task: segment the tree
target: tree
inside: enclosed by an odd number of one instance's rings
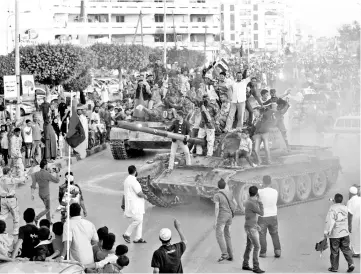
[[[45,85],[54,86],[59,85],[77,78],[95,64],[92,53],[80,47],[66,44],[56,45],[44,44],[40,44],[35,46],[28,46],[20,48],[20,64],[21,68],[27,71],[34,76],[35,81]],[[11,54],[13,57],[14,53]]]
[[[92,82],[92,77],[88,71],[85,71],[76,78],[74,78],[68,81],[63,84],[64,89],[68,91],[73,91],[75,92],[80,91],[84,91]]]
[[[338,31],[340,35],[340,40],[343,42],[360,41],[360,25],[357,21],[353,21],[352,24],[345,24],[341,26],[338,30]]]

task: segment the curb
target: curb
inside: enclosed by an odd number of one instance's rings
[[[66,157],[62,159],[55,160],[54,163],[49,163],[49,165],[48,165],[50,168],[55,167],[62,169],[68,166],[69,160],[69,158],[67,157]],[[91,148],[93,149],[87,150],[87,156],[85,157],[89,157],[106,149],[107,148],[107,144],[106,143],[101,145]],[[38,164],[37,166],[30,168],[26,173],[26,174],[28,177],[34,173],[40,170],[40,168]],[[72,165],[81,160],[80,158],[75,156],[76,157],[71,157],[70,160],[70,162]],[[21,182],[19,185],[23,185]]]

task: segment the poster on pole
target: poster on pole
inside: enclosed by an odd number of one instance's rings
[[[11,75],[9,76],[5,76],[3,77],[4,83],[4,98],[8,100],[16,100],[17,98],[17,88],[16,77],[15,75]]]
[[[33,75],[23,75],[21,76],[22,92],[22,100],[25,101],[33,101],[35,97],[35,84]]]

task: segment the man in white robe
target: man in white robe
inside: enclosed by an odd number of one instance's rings
[[[358,194],[358,190],[356,187],[352,186],[349,190],[350,194],[349,195],[349,201],[347,202],[348,214],[349,230],[350,234],[351,248],[353,251],[353,257],[360,257],[360,214],[361,202],[361,198]]]

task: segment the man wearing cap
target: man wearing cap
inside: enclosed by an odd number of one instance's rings
[[[177,115],[176,119],[168,130],[169,131],[175,133],[180,134],[185,136],[185,140],[181,141],[180,140],[172,139],[172,142],[170,156],[168,169],[169,171],[173,170],[175,157],[178,147],[181,147],[185,155],[186,161],[186,165],[190,165],[191,161],[189,149],[187,145],[187,141],[189,140],[190,130],[190,125],[186,120],[185,122],[183,118],[184,114],[180,109],[177,113]]]
[[[351,247],[353,251],[353,257],[355,257],[359,258],[360,256],[360,217],[361,201],[361,197],[358,196],[358,191],[356,187],[352,186],[349,190],[349,201],[347,202],[348,214],[348,226],[350,234]]]
[[[334,204],[330,207],[326,218],[324,232],[324,237],[329,238],[330,246],[330,260],[331,266],[327,271],[333,272],[337,272],[339,267],[339,255],[340,249],[343,254],[348,264],[348,268],[347,272],[351,272],[355,269],[353,262],[352,256],[352,252],[350,248],[350,239],[348,227],[348,208],[342,204],[343,198],[341,194],[337,193],[333,198]]]
[[[185,238],[179,221],[175,219],[174,222],[174,226],[178,233],[181,240],[182,241],[175,244],[171,244],[171,240],[172,234],[170,229],[166,228],[161,229],[159,234],[159,238],[162,244],[162,246],[154,252],[152,257],[151,266],[153,269],[153,273],[183,273],[183,269],[182,265],[181,258],[185,251],[187,242]]]

